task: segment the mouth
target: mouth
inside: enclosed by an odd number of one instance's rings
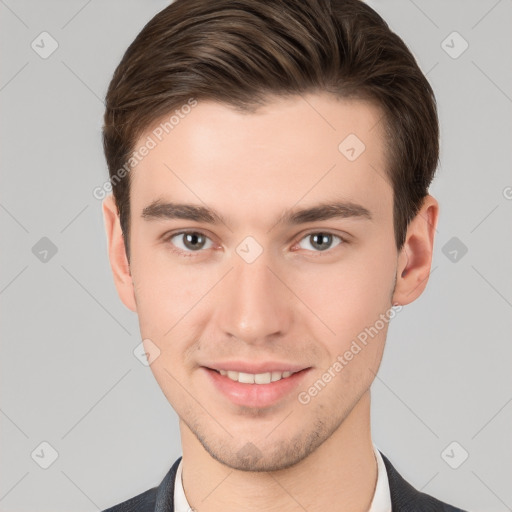
[[[201,367],[213,387],[223,398],[227,398],[232,404],[253,408],[263,408],[272,406],[290,396],[303,380],[312,368],[305,368],[296,372],[286,371],[276,371],[254,374],[230,370],[216,369]]]
[[[300,371],[293,372],[289,371],[276,371],[260,373],[256,374],[229,370],[225,370],[209,369],[236,382],[247,384],[268,384],[288,378],[296,373]]]

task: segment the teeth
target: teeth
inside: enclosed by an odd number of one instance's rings
[[[219,370],[220,374],[229,378],[234,381],[237,381],[241,383],[258,384],[267,384],[289,377],[293,373],[289,371],[281,372],[276,371],[258,374],[252,374],[240,372],[233,371]]]

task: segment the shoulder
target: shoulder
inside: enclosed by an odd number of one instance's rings
[[[171,467],[159,485],[125,501],[102,511],[103,512],[147,512],[174,511],[174,485],[177,469],[182,458],[180,456]]]
[[[103,512],[153,512],[155,508],[156,496],[158,488],[156,487],[123,502],[104,510]]]
[[[388,478],[392,505],[393,512],[466,512],[464,510],[443,502],[427,494],[421,492],[417,490],[402,477],[394,467],[386,456],[380,452],[385,464]]]

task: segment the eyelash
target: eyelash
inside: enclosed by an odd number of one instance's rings
[[[206,249],[202,249],[197,251],[186,251],[176,248],[171,241],[171,239],[177,236],[187,234],[198,234],[203,236],[210,240],[211,240],[205,233],[195,230],[186,230],[170,234],[165,237],[164,241],[170,244],[172,252],[184,257],[194,257],[206,251]],[[314,234],[320,234],[329,235],[340,240],[340,243],[333,247],[324,251],[310,251],[316,253],[314,257],[320,256],[324,254],[330,254],[338,246],[349,244],[349,242],[346,238],[331,232],[322,230],[318,230],[307,233],[297,240],[293,245],[299,243],[306,238]]]

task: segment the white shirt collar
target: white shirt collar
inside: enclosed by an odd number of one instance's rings
[[[369,512],[392,512],[390,490],[386,467],[382,457],[377,447],[373,444],[374,453],[377,461],[377,467],[378,473],[375,491],[370,507]]]
[[[377,471],[378,469],[377,481],[374,495],[368,512],[391,512],[391,501],[389,485],[386,468],[381,455],[374,443],[373,445],[374,452],[377,462]],[[193,510],[190,506],[185,495],[182,480],[182,461],[180,461],[177,469],[174,490],[174,512],[190,512]]]

